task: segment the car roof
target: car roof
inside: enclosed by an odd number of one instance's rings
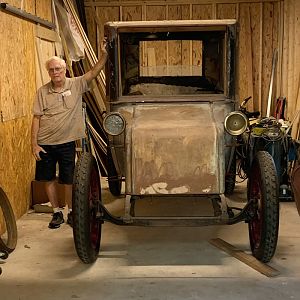
[[[235,25],[238,22],[234,19],[217,19],[215,20],[174,20],[152,21],[129,21],[107,22],[105,27],[112,27],[117,30],[123,32],[123,31],[127,32],[131,32],[146,30],[162,31],[171,30],[169,31],[178,30],[196,30],[194,31],[201,30],[225,30],[227,26]]]

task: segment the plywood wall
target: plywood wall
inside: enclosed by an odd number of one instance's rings
[[[232,0],[224,1],[200,0],[196,1],[192,0],[188,1],[124,1],[112,2],[108,0],[96,1],[86,0],[85,4],[88,22],[89,37],[95,49],[103,37],[103,24],[108,21],[119,20],[125,21],[130,20],[152,20],[197,19],[234,18],[238,20],[240,25],[239,64],[238,68],[239,78],[238,91],[240,100],[251,95],[254,99],[249,108],[263,111],[263,116],[266,112],[271,70],[272,70],[272,57],[275,49],[280,48],[280,32],[283,18],[282,11],[283,3],[288,1],[272,0],[264,1],[254,0],[250,1]],[[162,44],[163,50],[159,58],[166,60],[172,59],[172,53],[169,51],[176,51],[180,45],[169,47]],[[197,54],[191,54],[189,45],[183,45],[186,55],[186,60],[190,65],[194,64],[193,56],[197,57]],[[97,25],[95,21],[95,14],[99,20]],[[276,84],[280,78],[276,78]],[[298,2],[295,0],[288,0],[294,2]]]
[[[17,218],[21,216],[28,210],[31,197],[30,192],[30,185],[34,175],[34,170],[35,162],[31,154],[30,131],[32,115],[31,114],[31,109],[36,89],[35,34],[35,24],[2,11],[0,11],[0,50],[1,54],[0,65],[0,107],[2,114],[2,119],[0,122],[0,184],[8,196],[10,200]],[[19,8],[23,5],[23,9],[42,18],[51,21],[51,0],[29,0],[21,1],[15,0],[9,1],[6,2]]]

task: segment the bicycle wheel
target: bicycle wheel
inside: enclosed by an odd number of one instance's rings
[[[17,227],[15,218],[14,213],[8,198],[6,194],[0,186],[0,250],[10,253],[15,249],[17,242]]]

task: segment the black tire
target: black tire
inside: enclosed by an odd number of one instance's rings
[[[92,263],[97,259],[100,248],[101,232],[102,222],[96,217],[100,209],[101,194],[100,179],[96,161],[94,157],[89,153],[85,152],[80,157],[77,162],[74,175],[73,194],[72,204],[73,206],[73,234],[76,251],[80,259],[87,264]]]
[[[118,179],[119,176],[118,175],[113,161],[111,151],[109,147],[107,150],[107,155],[108,177],[108,181],[109,189],[112,195],[116,196],[120,196],[121,192],[122,184],[122,180]]]
[[[226,175],[225,173],[225,195],[228,196],[233,194],[235,188],[236,178],[236,157],[234,154],[230,167],[229,171]]]
[[[253,205],[250,212],[252,217],[248,224],[250,244],[253,256],[264,263],[269,262],[275,253],[278,238],[279,218],[279,187],[277,174],[275,165],[271,155],[265,151],[258,151],[253,161],[248,183],[248,201],[253,200]]]
[[[1,250],[5,252],[10,253],[16,248],[17,242],[17,228],[16,221],[12,207],[6,194],[3,190],[4,189],[0,188],[0,211],[1,209],[3,215],[6,228],[5,238],[0,236],[0,252]]]

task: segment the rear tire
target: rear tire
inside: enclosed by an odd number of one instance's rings
[[[0,211],[2,211],[6,228],[6,236],[5,238],[0,236],[0,252],[1,250],[7,253],[11,253],[15,248],[17,244],[17,227],[15,218],[14,213],[8,198],[6,194],[3,190],[4,189],[0,188]]]
[[[254,257],[263,262],[269,262],[275,253],[278,238],[279,218],[279,190],[278,179],[274,162],[271,155],[265,151],[258,151],[251,168],[248,185],[248,201],[254,201],[250,212],[252,217],[248,224],[250,243],[251,249]]]
[[[100,179],[96,161],[94,157],[89,153],[85,152],[80,157],[77,162],[74,175],[73,194],[73,209],[72,213],[73,217],[73,232],[75,247],[79,258],[86,264],[92,263],[97,259],[100,247],[101,233],[102,222],[96,217],[100,209],[101,194]]]

